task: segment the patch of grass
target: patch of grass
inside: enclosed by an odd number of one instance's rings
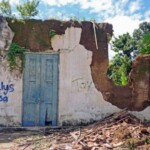
[[[136,148],[134,139],[130,139],[128,142],[128,146],[129,150],[135,150],[135,148]]]

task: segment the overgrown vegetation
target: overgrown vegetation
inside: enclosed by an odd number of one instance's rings
[[[109,66],[108,73],[108,77],[113,80],[114,84],[117,85],[126,85],[128,81],[128,77],[130,72],[132,63],[131,63],[134,59],[135,57],[138,53],[143,54],[150,54],[150,22],[144,22],[140,24],[138,29],[134,30],[133,35],[131,35],[128,33],[121,35],[117,38],[114,38],[113,42],[112,40],[112,50],[117,53],[116,54],[111,61]]]
[[[51,30],[49,31],[50,41],[50,47],[52,50],[52,46],[51,39],[56,35],[56,31],[55,30]]]
[[[50,30],[49,33],[50,38],[52,38],[56,35],[56,31],[54,30]]]
[[[25,56],[24,52],[25,54],[26,49],[25,49],[21,47],[17,44],[16,43],[12,43],[8,51],[7,56],[9,64],[10,71],[11,71],[20,67],[20,63],[18,61],[17,63],[17,58],[20,58],[21,62],[21,67],[23,67],[23,65]]]

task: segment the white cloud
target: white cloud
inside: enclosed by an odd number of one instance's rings
[[[132,17],[127,16],[123,15],[121,16],[114,16],[116,17],[106,19],[105,22],[111,23],[113,25],[114,35],[117,36],[125,33],[128,32],[129,32],[131,35],[135,28],[138,28],[140,21],[141,20],[137,19],[133,20]]]
[[[125,4],[129,2],[129,0],[120,0],[122,1],[120,2]]]
[[[57,4],[56,0],[42,0],[44,4],[52,6],[54,5],[58,5]]]
[[[97,0],[93,0],[91,1],[87,1],[87,3],[86,4],[82,2],[80,2],[81,8],[86,9],[91,8],[91,12],[93,12],[97,13],[101,11],[106,10],[112,9],[113,4],[112,6],[112,0],[100,0],[102,1]]]
[[[40,0],[44,2],[43,3],[47,4],[45,5],[56,6],[62,6],[66,5],[70,3],[75,4],[79,2],[79,0]]]
[[[81,9],[88,9],[89,11],[89,13],[96,13],[99,15],[99,19],[100,18],[106,19],[111,16],[115,16],[119,14],[120,15],[133,15],[136,11],[140,9],[141,4],[141,0],[135,0],[130,2],[129,0],[118,0],[120,1],[114,0],[40,0],[44,2],[44,4],[52,6],[59,6],[57,7],[68,5],[68,4],[70,5],[79,4]],[[125,5],[126,7],[128,2],[129,7],[125,9]],[[79,12],[81,11],[79,10],[78,10]]]
[[[136,20],[141,20],[142,19],[142,15],[140,14],[133,14],[131,17],[130,15],[131,19]]]
[[[106,10],[112,8],[112,0],[41,0],[46,4],[47,4],[51,6],[56,6],[54,5],[59,6],[63,6],[69,4],[80,4],[81,8],[84,9],[90,9],[88,8],[92,9],[92,12],[98,12],[104,10]]]
[[[132,13],[134,13],[136,11],[140,9],[141,4],[141,0],[138,0],[130,3],[129,11]]]
[[[119,16],[114,16],[113,18],[109,18],[104,21],[110,23],[113,25],[114,35],[115,37],[119,37],[118,36],[128,32],[131,34],[133,33],[134,29],[138,28],[138,27],[141,22],[139,19],[139,16],[135,16],[134,18],[129,16],[121,15],[117,15]],[[116,53],[113,51],[112,50],[110,46],[109,47],[109,59],[111,60]]]
[[[20,0],[10,0],[10,4],[12,5],[16,4],[15,5],[20,3]]]
[[[150,10],[149,10],[145,12],[144,17],[145,18],[144,21],[150,22]]]

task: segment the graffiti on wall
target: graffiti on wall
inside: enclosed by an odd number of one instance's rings
[[[6,102],[6,104],[9,100],[8,95],[8,93],[10,93],[14,91],[14,84],[5,84],[5,83],[0,81],[0,102]]]
[[[88,81],[83,78],[78,78],[74,80],[73,79],[72,83],[75,84],[76,88],[77,86],[78,91],[83,90],[88,90],[86,91],[90,90],[91,87],[92,89],[92,81]]]

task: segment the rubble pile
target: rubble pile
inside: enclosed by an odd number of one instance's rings
[[[14,129],[6,130],[1,130],[0,135],[0,150],[7,150],[5,149],[12,150],[150,150],[150,124],[142,122],[134,116],[129,113],[125,110],[118,112],[113,114],[99,121],[89,125],[80,127],[79,126],[73,127],[75,126],[69,127],[52,127],[38,128],[38,130],[21,130],[20,128],[15,130]]]
[[[134,116],[130,114],[125,110],[122,111],[114,114],[113,114],[99,122],[97,122],[93,124],[79,129],[69,133],[64,134],[64,133],[57,135],[54,139],[50,148],[50,150],[97,150],[118,149],[127,149],[131,150],[135,149],[144,150],[150,150],[150,126],[144,124],[138,119]]]

